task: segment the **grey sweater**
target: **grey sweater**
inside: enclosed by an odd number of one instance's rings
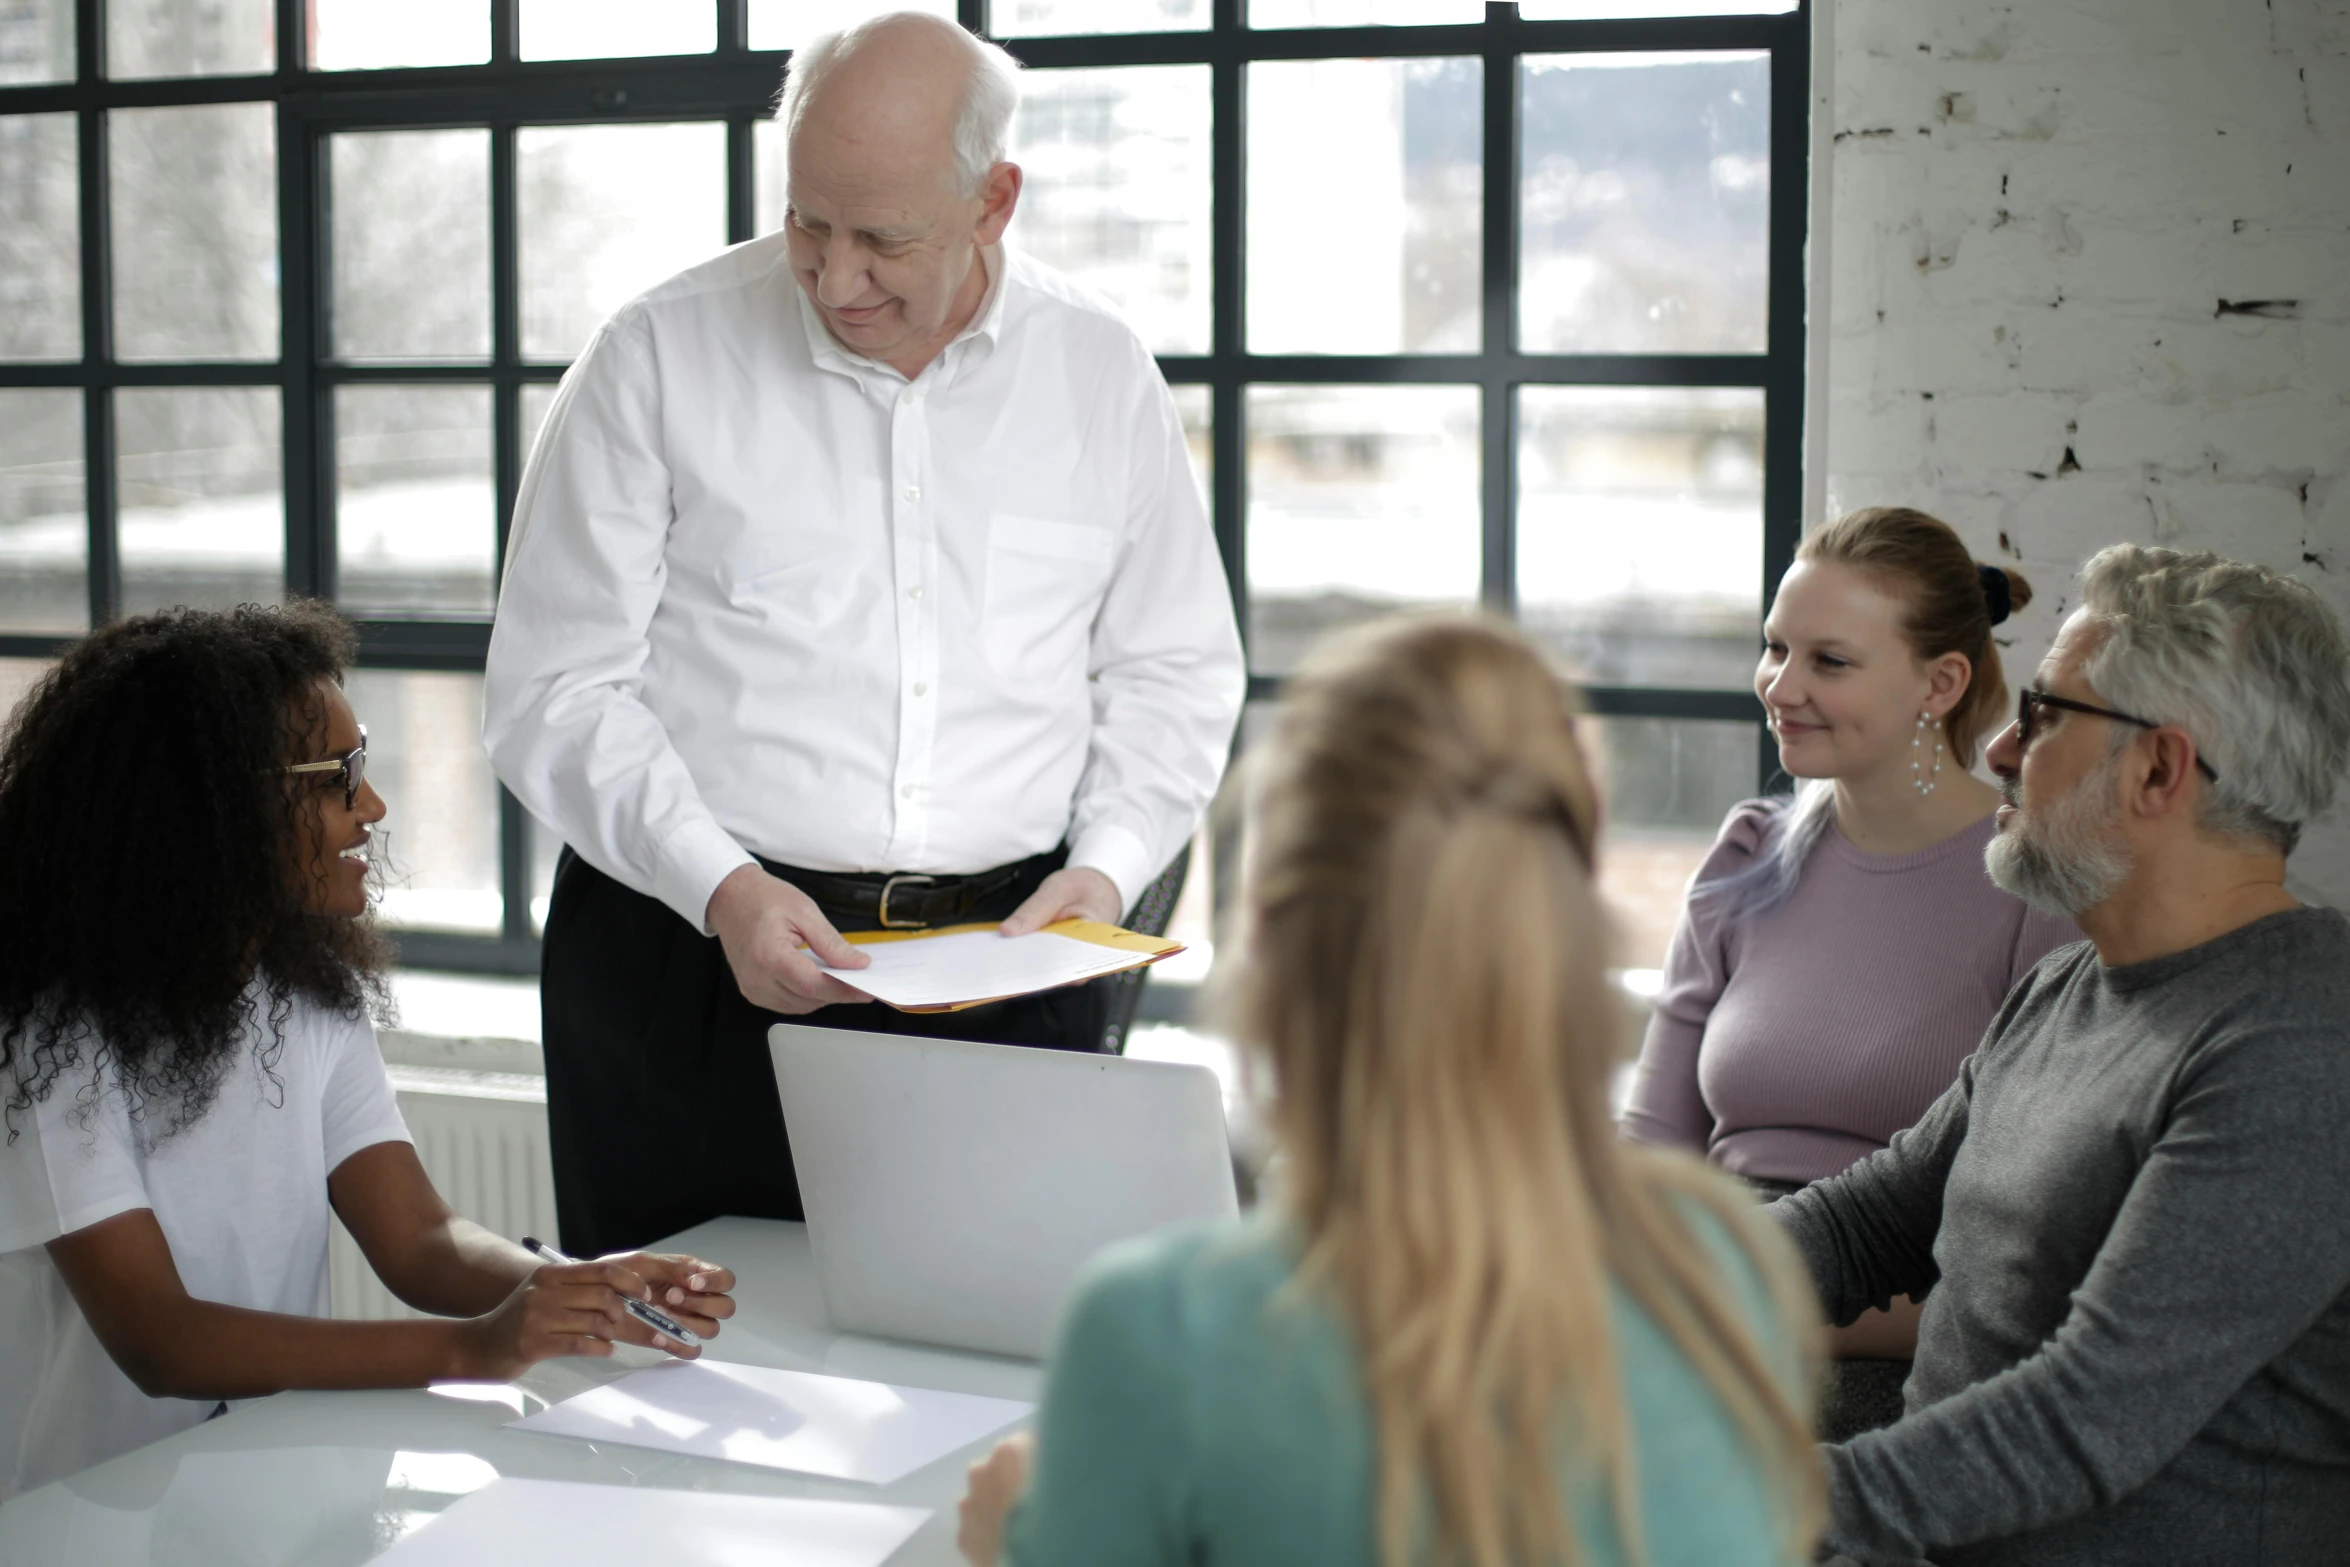
[[[2137,1567],[2350,1562],[2350,919],[2307,908],[2267,918],[2192,950],[2125,968],[2105,968],[2087,943],[2053,952],[2011,994],[1953,1087],[1884,1151],[1773,1206],[1809,1265],[1832,1321],[1930,1286],[1902,1421],[1826,1451],[1832,1490],[1828,1546],[1861,1560],[2028,1567],[2117,1562]]]

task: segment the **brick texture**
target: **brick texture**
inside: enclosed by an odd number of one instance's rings
[[[2093,550],[2123,539],[2216,550],[2300,575],[2350,618],[2350,0],[1836,0],[1828,371],[1828,506],[1919,504],[1956,525],[1982,559],[2018,564],[2040,595],[2003,638],[2011,672],[2032,668],[2074,603],[2072,578]],[[2350,801],[2309,832],[2290,869],[2302,896],[2350,908]]]

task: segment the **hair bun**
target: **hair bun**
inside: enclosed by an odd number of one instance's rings
[[[1990,625],[1996,626],[2008,619],[2014,607],[2008,574],[1999,567],[1979,564],[1977,570],[1986,601]]]

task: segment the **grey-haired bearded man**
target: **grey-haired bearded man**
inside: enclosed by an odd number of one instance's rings
[[[1882,1153],[1773,1207],[1810,1266],[1831,1319],[1844,1323],[1902,1293],[1927,1296],[1902,1420],[1825,1450],[1832,1492],[1826,1547],[1858,1561],[2155,1567],[2340,1563],[2350,1546],[2350,919],[2296,903],[2283,881],[2301,825],[2327,808],[2350,758],[2350,646],[2312,590],[2266,569],[2206,555],[2118,545],[2087,564],[2083,598],[1988,758],[2008,798],[1986,860],[1995,881],[2030,903],[2075,917],[2090,940],[2051,953],[2011,994],[1953,1088]]]

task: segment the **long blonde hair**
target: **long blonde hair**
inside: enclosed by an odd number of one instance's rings
[[[1272,742],[1252,761],[1246,940],[1220,997],[1226,1027],[1270,1059],[1286,1201],[1306,1240],[1301,1287],[1327,1291],[1357,1334],[1377,1440],[1380,1559],[1401,1567],[1431,1543],[1437,1560],[1500,1567],[1581,1559],[1557,1480],[1567,1456],[1605,1481],[1620,1540],[1643,1560],[1637,1476],[1608,1305],[1611,1281],[1639,1304],[1713,1389],[1771,1478],[1792,1553],[1806,1555],[1823,1503],[1807,1415],[1736,1303],[1694,1221],[1706,1211],[1751,1254],[1791,1332],[1817,1319],[1809,1288],[1744,1194],[1694,1161],[1619,1143],[1606,1098],[1627,1025],[1604,971],[1609,932],[1591,878],[1599,811],[1568,688],[1521,633],[1498,623],[1451,616],[1390,621],[1328,642],[1290,681]]]

